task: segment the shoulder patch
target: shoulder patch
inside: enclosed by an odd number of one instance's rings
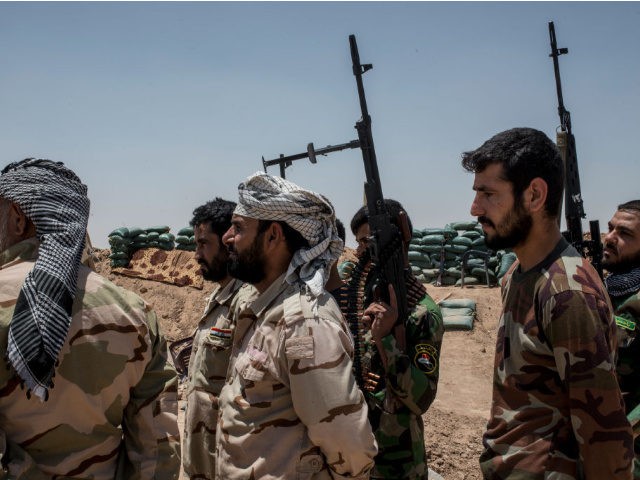
[[[635,322],[626,318],[619,316],[615,316],[615,321],[618,327],[625,330],[634,331],[636,326]]]
[[[428,344],[419,344],[415,346],[416,353],[414,357],[414,365],[426,374],[430,374],[434,373],[438,365],[438,355],[435,346]]]
[[[314,354],[314,344],[313,337],[309,335],[309,336],[296,337],[290,338],[285,341],[285,353],[287,357],[292,360],[313,358]]]

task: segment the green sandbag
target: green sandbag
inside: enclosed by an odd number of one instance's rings
[[[441,284],[445,286],[451,286],[455,285],[456,279],[451,277],[445,276],[441,279]]]
[[[159,241],[157,247],[158,248],[169,251],[174,249],[174,243],[171,241]]]
[[[131,238],[134,238],[141,234],[145,234],[145,230],[141,228],[137,227],[132,227],[130,228],[129,229],[129,235],[127,235]]]
[[[439,254],[442,248],[442,246],[438,245],[423,245],[419,247],[419,251],[426,253],[428,253]]]
[[[425,255],[421,252],[417,251],[408,251],[407,253],[409,261],[416,259],[422,259],[424,256]]]
[[[181,244],[186,245],[190,243],[190,240],[188,236],[179,235],[175,238],[175,242],[178,244]]]
[[[446,225],[449,227],[455,230],[471,230],[475,228],[478,224],[478,222],[474,220],[472,221],[468,221],[452,222]]]
[[[482,233],[481,233],[476,230],[467,230],[460,234],[460,237],[463,237],[471,239],[472,241],[483,237]]]
[[[469,308],[475,311],[476,307],[476,301],[472,299],[462,298],[457,299],[446,299],[439,302],[439,306],[446,308]]]
[[[196,248],[195,244],[180,244],[176,245],[176,247],[177,250],[191,251],[195,251],[197,249]]]
[[[135,242],[130,245],[130,248],[135,251],[135,250],[144,249],[149,247],[148,241],[144,241],[142,242]]]
[[[127,238],[117,235],[113,235],[108,237],[108,241],[111,246],[125,246],[131,243],[131,240]]]
[[[460,245],[466,247],[467,249],[472,246],[472,239],[463,236],[459,236],[451,240],[452,245]]]
[[[461,277],[461,272],[459,268],[455,267],[450,267],[445,270],[447,275],[457,279]]]
[[[467,286],[479,285],[481,282],[476,277],[470,276],[465,276],[464,281],[464,285]],[[462,278],[461,278],[456,282],[456,286],[462,286]],[[484,283],[484,279],[483,282],[481,283]]]
[[[193,227],[189,226],[187,227],[185,227],[179,230],[177,234],[179,236],[187,236],[187,237],[195,235],[194,234],[194,232]]]
[[[440,235],[432,234],[433,235],[429,235],[423,236],[420,240],[420,244],[423,245],[441,245],[444,243],[445,239],[444,235]]]
[[[127,259],[121,259],[119,260],[111,260],[110,264],[112,268],[113,267],[125,267],[129,265],[129,260]]]
[[[422,274],[422,270],[420,267],[412,265],[411,268],[413,274],[416,275]]]
[[[482,236],[473,240],[472,241],[472,245],[474,248],[478,246],[484,246],[486,245],[484,236]]]
[[[115,229],[107,236],[109,237],[114,236],[127,237],[129,234],[129,229],[126,227],[120,227]]]
[[[457,316],[461,315],[466,316],[473,316],[475,311],[474,309],[470,308],[459,308],[443,307],[441,303],[440,306],[441,311],[443,319],[451,316]]]
[[[109,259],[114,260],[129,260],[129,255],[125,252],[120,251],[118,252],[113,252],[109,255]]]
[[[164,233],[159,235],[158,240],[160,242],[172,242],[175,240],[175,236],[171,233]]]
[[[425,275],[420,274],[418,275],[416,275],[416,279],[420,282],[422,283],[426,283],[427,281],[427,279],[423,276]]]
[[[422,237],[430,235],[443,235],[445,231],[443,228],[426,228],[422,230]]]
[[[485,269],[483,268],[476,267],[471,270],[471,275],[476,277],[480,280],[484,282],[486,282],[486,280]],[[489,283],[493,284],[497,283],[497,277],[495,273],[490,269],[488,270],[487,270],[489,278]]]
[[[445,250],[446,252],[450,252],[456,254],[461,254],[465,252],[469,249],[469,247],[462,245],[450,244],[446,244],[445,246]]]
[[[413,239],[420,238],[423,236],[423,232],[422,230],[414,229],[412,231],[412,235]]]
[[[148,241],[148,237],[146,233],[141,233],[134,237],[133,236],[132,242],[138,244],[143,243]]]
[[[445,318],[443,318],[443,322],[445,331],[466,330],[472,330],[474,320],[473,316],[466,316],[460,315],[458,316],[452,316]]]
[[[516,254],[512,252],[508,253],[504,253],[500,259],[500,263],[497,272],[497,277],[502,278],[517,259]]]
[[[153,226],[145,229],[147,233],[152,232],[156,232],[159,234],[165,233],[170,231],[170,227],[168,226]]]
[[[469,258],[467,261],[467,269],[471,269],[477,267],[483,268],[485,264],[484,260],[480,258]]]
[[[414,259],[410,260],[410,265],[413,266],[419,267],[420,269],[429,268],[432,266],[430,260],[425,258],[420,258],[422,259]]]
[[[148,231],[147,234],[147,239],[149,242],[154,241],[158,241],[160,235],[161,234],[155,231]]]
[[[499,261],[497,256],[493,256],[489,258],[488,264],[489,268],[490,268],[495,271],[499,264]]]
[[[439,273],[439,269],[437,268],[426,268],[422,270],[423,275],[428,276],[432,276],[434,277],[438,275]]]

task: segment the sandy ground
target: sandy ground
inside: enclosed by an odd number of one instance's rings
[[[481,438],[490,407],[492,371],[496,330],[501,304],[499,288],[475,287],[437,287],[426,285],[430,295],[437,301],[444,299],[469,298],[477,301],[477,319],[471,332],[454,331],[445,333],[441,357],[440,377],[437,397],[428,412],[424,415],[426,448],[429,453],[429,467],[447,480],[482,480],[478,464],[478,458],[482,449]],[[211,284],[206,283],[203,290],[132,278],[111,273],[107,260],[108,250],[97,251],[98,260],[96,270],[117,284],[136,292],[151,304],[157,313],[164,333],[169,340],[177,340],[191,334],[203,309]]]

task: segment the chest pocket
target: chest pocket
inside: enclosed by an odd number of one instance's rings
[[[266,353],[251,345],[248,349],[239,356],[235,364],[235,370],[242,380],[242,395],[244,399],[251,406],[264,408],[270,404],[273,399],[274,386],[276,382],[273,376],[268,370],[269,360]]]

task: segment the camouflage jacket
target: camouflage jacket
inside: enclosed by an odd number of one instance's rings
[[[350,336],[339,309],[333,298],[326,292],[312,300],[300,285],[286,285],[283,275],[258,296],[238,301],[237,320],[227,381],[219,397],[219,422],[216,439],[217,450],[216,478],[222,480],[261,478],[291,480],[324,479],[367,479],[378,449],[368,421],[366,401],[354,381],[351,358],[353,349]]]
[[[634,465],[634,479],[640,480],[640,414],[640,367],[637,362],[640,357],[640,340],[638,340],[638,331],[640,327],[640,291],[622,298],[612,298],[616,323],[618,327],[618,350],[617,369],[618,379],[625,403],[625,408],[634,431],[634,450],[635,454]]]
[[[242,284],[239,280],[231,280],[224,288],[218,287],[213,291],[194,335],[193,344],[189,363],[186,396],[187,406],[185,414],[185,425],[183,433],[183,468],[190,477],[202,479],[213,479],[215,470],[215,435],[218,412],[218,397],[225,382],[231,349],[231,339],[235,325],[229,313],[233,301]]]
[[[632,435],[615,374],[616,329],[608,296],[595,270],[563,238],[545,260],[527,272],[521,273],[517,261],[503,280],[503,309],[498,328],[491,413],[483,441],[485,449],[479,460],[485,479],[516,478],[520,480],[549,479],[624,480],[631,479],[632,449]]]
[[[168,363],[166,342],[160,333],[155,314],[140,297],[113,284],[81,265],[68,335],[58,358],[59,363],[48,400],[43,403],[35,396],[28,398],[13,370],[8,370],[4,355],[0,356],[0,453],[3,468],[0,478],[39,480],[44,479],[177,479],[180,466],[180,446],[177,419],[177,380],[174,368]],[[17,298],[26,275],[32,269],[39,242],[30,238],[2,252],[0,259],[0,349],[6,355],[8,332]]]
[[[372,372],[384,379],[381,385],[386,386],[374,392],[366,394],[369,406],[369,416],[378,444],[379,452],[375,459],[375,466],[370,478],[391,480],[395,479],[426,480],[428,476],[422,417],[435,398],[439,373],[439,360],[444,331],[442,316],[438,306],[427,293],[415,307],[405,322],[405,347],[403,351],[393,334],[388,335],[382,339],[388,362],[386,373],[377,357],[377,351],[370,347],[366,348],[376,353],[372,361]],[[364,337],[370,342],[370,332]]]

